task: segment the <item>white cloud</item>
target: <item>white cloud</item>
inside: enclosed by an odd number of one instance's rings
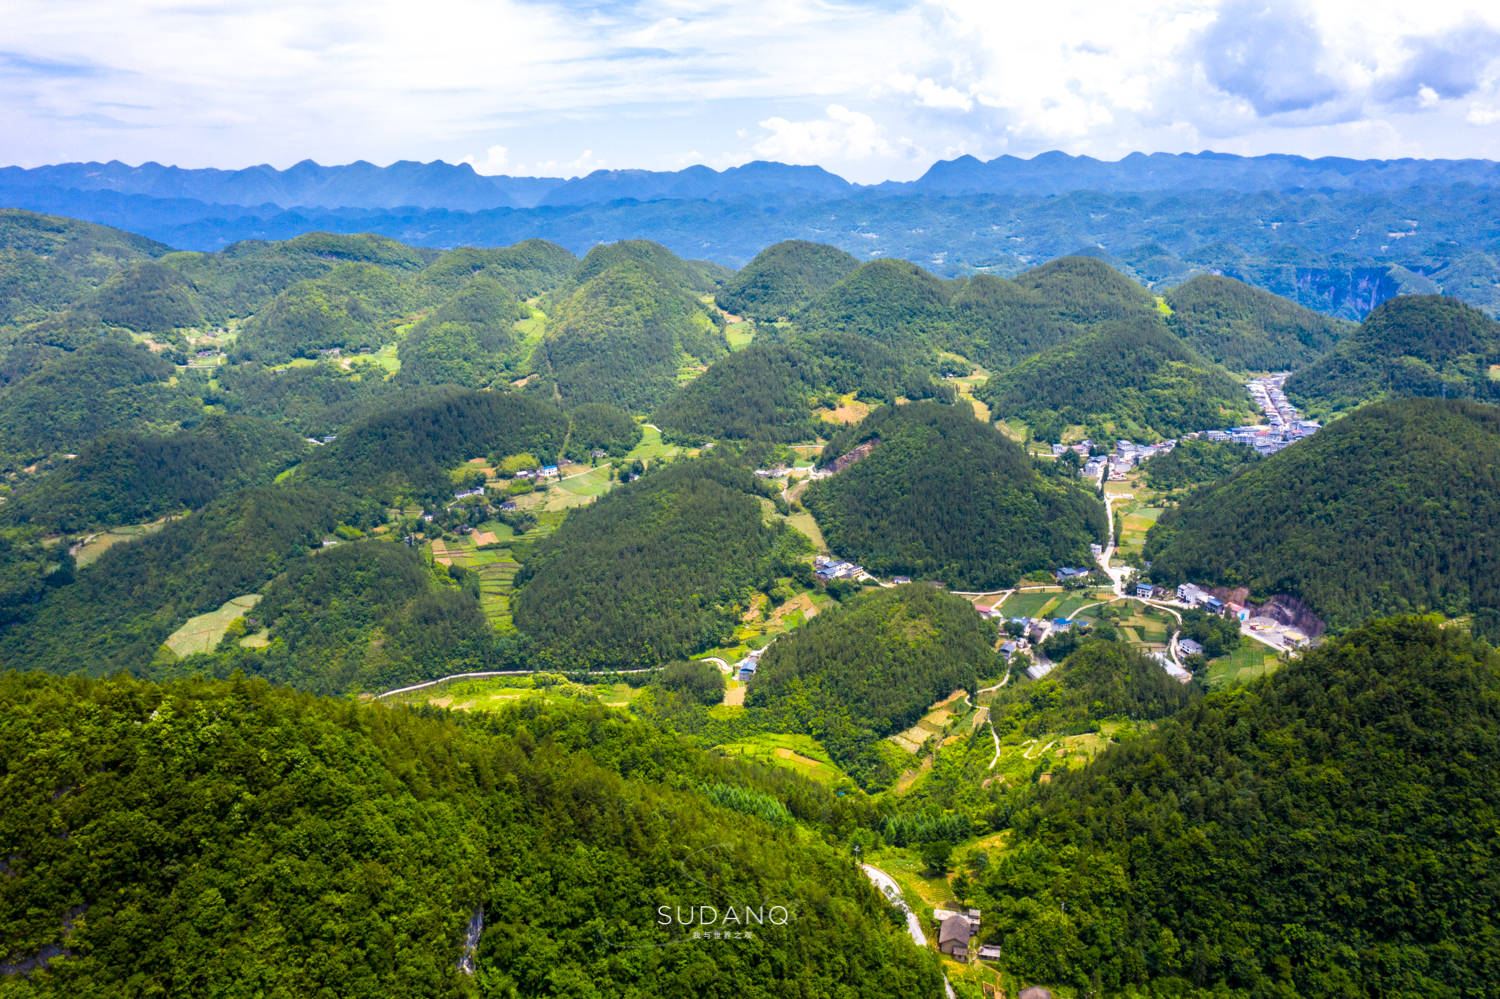
[[[826,108],[826,118],[819,120],[793,122],[781,117],[771,117],[758,123],[770,133],[755,144],[754,151],[761,157],[796,164],[815,164],[833,161],[864,160],[876,157],[889,158],[896,155],[896,149],[886,140],[880,127],[872,117],[834,103]]]
[[[461,158],[460,162],[469,164],[477,173],[485,175],[500,175],[505,173],[509,164],[508,150],[505,146],[495,145],[489,147],[481,158],[472,153]]]
[[[480,172],[586,172],[605,163],[671,169],[693,156],[717,166],[753,155],[840,167],[868,179],[915,176],[927,167],[924,150],[1027,155],[1051,148],[1114,157],[1136,149],[1230,148],[1306,152],[1347,143],[1349,156],[1402,147],[1430,156],[1488,154],[1500,101],[1500,6],[1475,0],[1308,0],[1259,0],[1245,8],[1236,0],[1061,0],[1023,5],[981,0],[910,0],[908,7],[839,0],[765,0],[756,6],[680,0],[631,0],[587,6],[523,0],[319,0],[228,0],[216,5],[168,0],[7,0],[0,66],[0,163],[112,157],[203,165],[443,158],[470,162]],[[1350,123],[1382,122],[1361,132]]]

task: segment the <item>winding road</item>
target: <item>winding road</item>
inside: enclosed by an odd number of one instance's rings
[[[866,876],[897,909],[905,914],[909,934],[917,945],[926,948],[927,942],[920,921],[904,900],[900,887],[890,875],[868,863],[861,863],[861,869]],[[945,992],[948,999],[956,999],[955,994],[945,974],[944,979]]]

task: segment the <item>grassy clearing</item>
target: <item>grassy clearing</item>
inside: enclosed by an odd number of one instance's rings
[[[409,704],[425,704],[469,711],[498,711],[525,698],[540,698],[551,703],[575,702],[580,699],[595,699],[610,707],[626,707],[641,691],[624,683],[580,684],[553,674],[539,674],[532,676],[458,679],[399,696],[396,700]]]
[[[663,460],[669,460],[677,457],[683,453],[683,448],[663,442],[661,432],[658,428],[648,424],[643,426],[643,435],[641,440],[624,459],[627,462],[639,459],[648,464]]]
[[[749,322],[741,322],[727,325],[725,332],[725,337],[731,351],[738,351],[748,347],[753,340],[755,335],[754,323]]]
[[[807,735],[783,733],[759,733],[715,748],[727,756],[752,759],[793,770],[804,775],[826,783],[833,783],[846,778],[843,772],[831,759],[818,741]]]
[[[1008,597],[1001,606],[1003,613],[1008,617],[1042,617],[1053,607],[1057,606],[1067,595],[1059,588],[1049,590],[1017,592]]]
[[[347,370],[352,370],[355,365],[365,365],[377,367],[387,375],[395,374],[400,369],[400,363],[397,354],[397,344],[393,342],[382,346],[372,354],[357,354],[341,360],[340,366]]]
[[[161,530],[166,524],[181,515],[172,515],[150,523],[116,527],[90,536],[82,542],[73,546],[70,550],[75,559],[76,566],[80,569],[86,568],[93,563],[111,547],[149,535]]]
[[[935,704],[913,727],[888,738],[907,753],[916,754],[931,737],[943,735],[958,720],[967,718],[972,712],[972,708],[963,701],[963,691],[957,691]]]
[[[560,481],[556,488],[574,495],[592,499],[609,491],[613,483],[611,465],[601,465],[581,474],[573,474]]]
[[[1257,641],[1245,640],[1240,647],[1226,656],[1211,660],[1204,679],[1210,690],[1247,683],[1276,671],[1280,665],[1279,657],[1275,651]]]
[[[851,392],[840,396],[838,406],[832,409],[824,409],[817,411],[817,415],[825,422],[837,425],[855,424],[864,419],[872,409],[870,405],[857,399],[856,394]]]
[[[869,862],[891,876],[898,884],[906,901],[923,921],[924,930],[930,937],[935,938],[931,911],[934,907],[957,908],[957,901],[947,877],[929,875],[915,848],[886,847],[871,851],[867,858]]]
[[[825,540],[812,514],[803,509],[791,514],[787,519],[789,525],[809,538],[817,552],[826,554],[829,550]]]
[[[721,657],[733,663],[750,649],[763,647],[777,636],[799,627],[809,619],[833,605],[835,601],[820,590],[799,592],[776,607],[771,607],[766,600],[753,601],[734,633],[736,645],[724,650]],[[778,582],[791,582],[785,578]],[[708,654],[721,655],[716,652]]]
[[[211,652],[223,638],[230,624],[256,605],[261,598],[259,594],[249,594],[232,598],[217,609],[191,618],[167,639],[165,643],[179,658],[198,653]]]

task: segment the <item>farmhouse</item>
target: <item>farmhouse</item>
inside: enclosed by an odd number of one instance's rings
[[[942,921],[939,934],[939,951],[964,962],[968,960],[968,946],[972,933],[971,925],[968,917],[962,914],[954,913]]]
[[[1185,656],[1194,656],[1203,654],[1203,646],[1198,642],[1191,639],[1181,639],[1178,644],[1178,648],[1180,653]]]

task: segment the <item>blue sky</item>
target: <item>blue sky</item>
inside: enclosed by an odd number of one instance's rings
[[[0,31],[0,162],[26,165],[92,159],[228,167],[262,163],[465,159],[484,173],[575,175],[600,167],[672,169],[698,162],[721,168],[760,158],[822,165],[858,182],[912,178],[940,157],[1033,155],[1053,148],[1113,159],[1135,150],[1500,158],[1500,4],[1442,0],[1314,0],[1310,3],[948,0],[916,3],[841,3],[824,0],[763,0],[754,4],[649,0],[609,3],[502,0],[6,0]]]

